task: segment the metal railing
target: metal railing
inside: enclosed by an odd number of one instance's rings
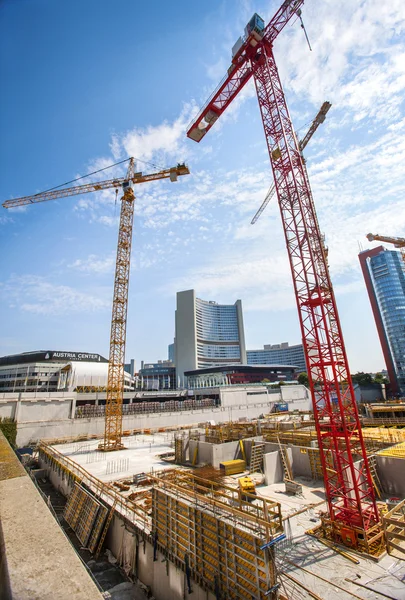
[[[213,399],[204,399],[200,400],[194,400],[155,402],[138,402],[130,404],[123,404],[122,411],[123,416],[142,414],[168,412],[176,412],[187,411],[206,408],[211,408],[216,406],[216,401]],[[85,405],[83,406],[77,406],[75,412],[75,418],[82,418],[105,417],[105,405]]]

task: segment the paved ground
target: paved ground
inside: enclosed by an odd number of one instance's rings
[[[56,445],[55,449],[79,464],[97,478],[106,482],[129,477],[138,473],[172,468],[172,466],[158,458],[158,454],[174,451],[171,444],[173,437],[172,433],[151,435],[139,435],[123,438],[126,449],[109,453],[100,452],[97,448],[100,440],[94,440],[87,442],[77,442],[73,444]]]
[[[308,507],[305,511],[285,521],[285,530],[289,540],[277,550],[279,568],[297,579],[325,600],[348,600],[353,597],[350,592],[365,600],[382,600],[381,591],[395,600],[405,600],[405,561],[387,555],[377,563],[361,557],[356,565],[304,532],[320,523],[320,512],[326,509],[322,482],[309,481],[303,478],[297,478],[297,482],[303,484],[303,495],[295,497],[285,493],[283,483],[259,487],[258,492],[281,503],[283,517],[287,517],[295,512]],[[286,583],[290,596],[298,598],[309,598],[303,590],[292,584],[287,579]],[[372,588],[375,592],[369,591],[354,583],[347,582],[345,578],[355,580]],[[313,575],[294,566],[291,562],[312,572]],[[321,580],[316,575],[326,578],[330,583]],[[337,588],[332,584],[337,584],[347,592]],[[319,506],[310,507],[315,504]]]

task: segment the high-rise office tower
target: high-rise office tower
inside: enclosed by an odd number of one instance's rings
[[[222,305],[212,301],[207,301],[196,298],[194,289],[177,293],[177,301],[175,319],[175,359],[177,374],[181,379],[186,371],[217,365],[236,364],[247,364],[241,299],[230,305]]]
[[[394,394],[405,395],[405,269],[401,254],[397,251],[385,249],[382,245],[373,249],[361,252],[359,258],[371,304],[391,385],[391,389]]]
[[[175,361],[175,346],[174,342],[168,345],[168,360],[172,362],[174,365]]]

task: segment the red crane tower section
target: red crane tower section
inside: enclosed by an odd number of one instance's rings
[[[372,553],[381,541],[380,518],[377,507],[340,324],[326,257],[307,175],[289,113],[273,53],[273,41],[293,16],[301,17],[302,0],[286,0],[267,26],[256,13],[245,29],[245,36],[237,41],[233,49],[232,63],[226,76],[188,130],[187,136],[195,141],[200,141],[250,79],[254,79],[276,188],[290,264],[309,378],[329,515],[322,520],[324,534],[349,546]]]

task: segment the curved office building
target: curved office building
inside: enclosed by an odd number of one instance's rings
[[[382,246],[359,253],[359,258],[379,336],[393,394],[405,396],[405,268],[400,252],[393,250],[388,250]]]
[[[237,300],[233,305],[222,305],[212,301],[207,301],[196,298],[194,289],[177,293],[176,326],[176,334],[175,345],[177,374],[182,377],[186,371],[213,366],[218,366],[226,364],[246,364],[246,353],[241,300]]]

